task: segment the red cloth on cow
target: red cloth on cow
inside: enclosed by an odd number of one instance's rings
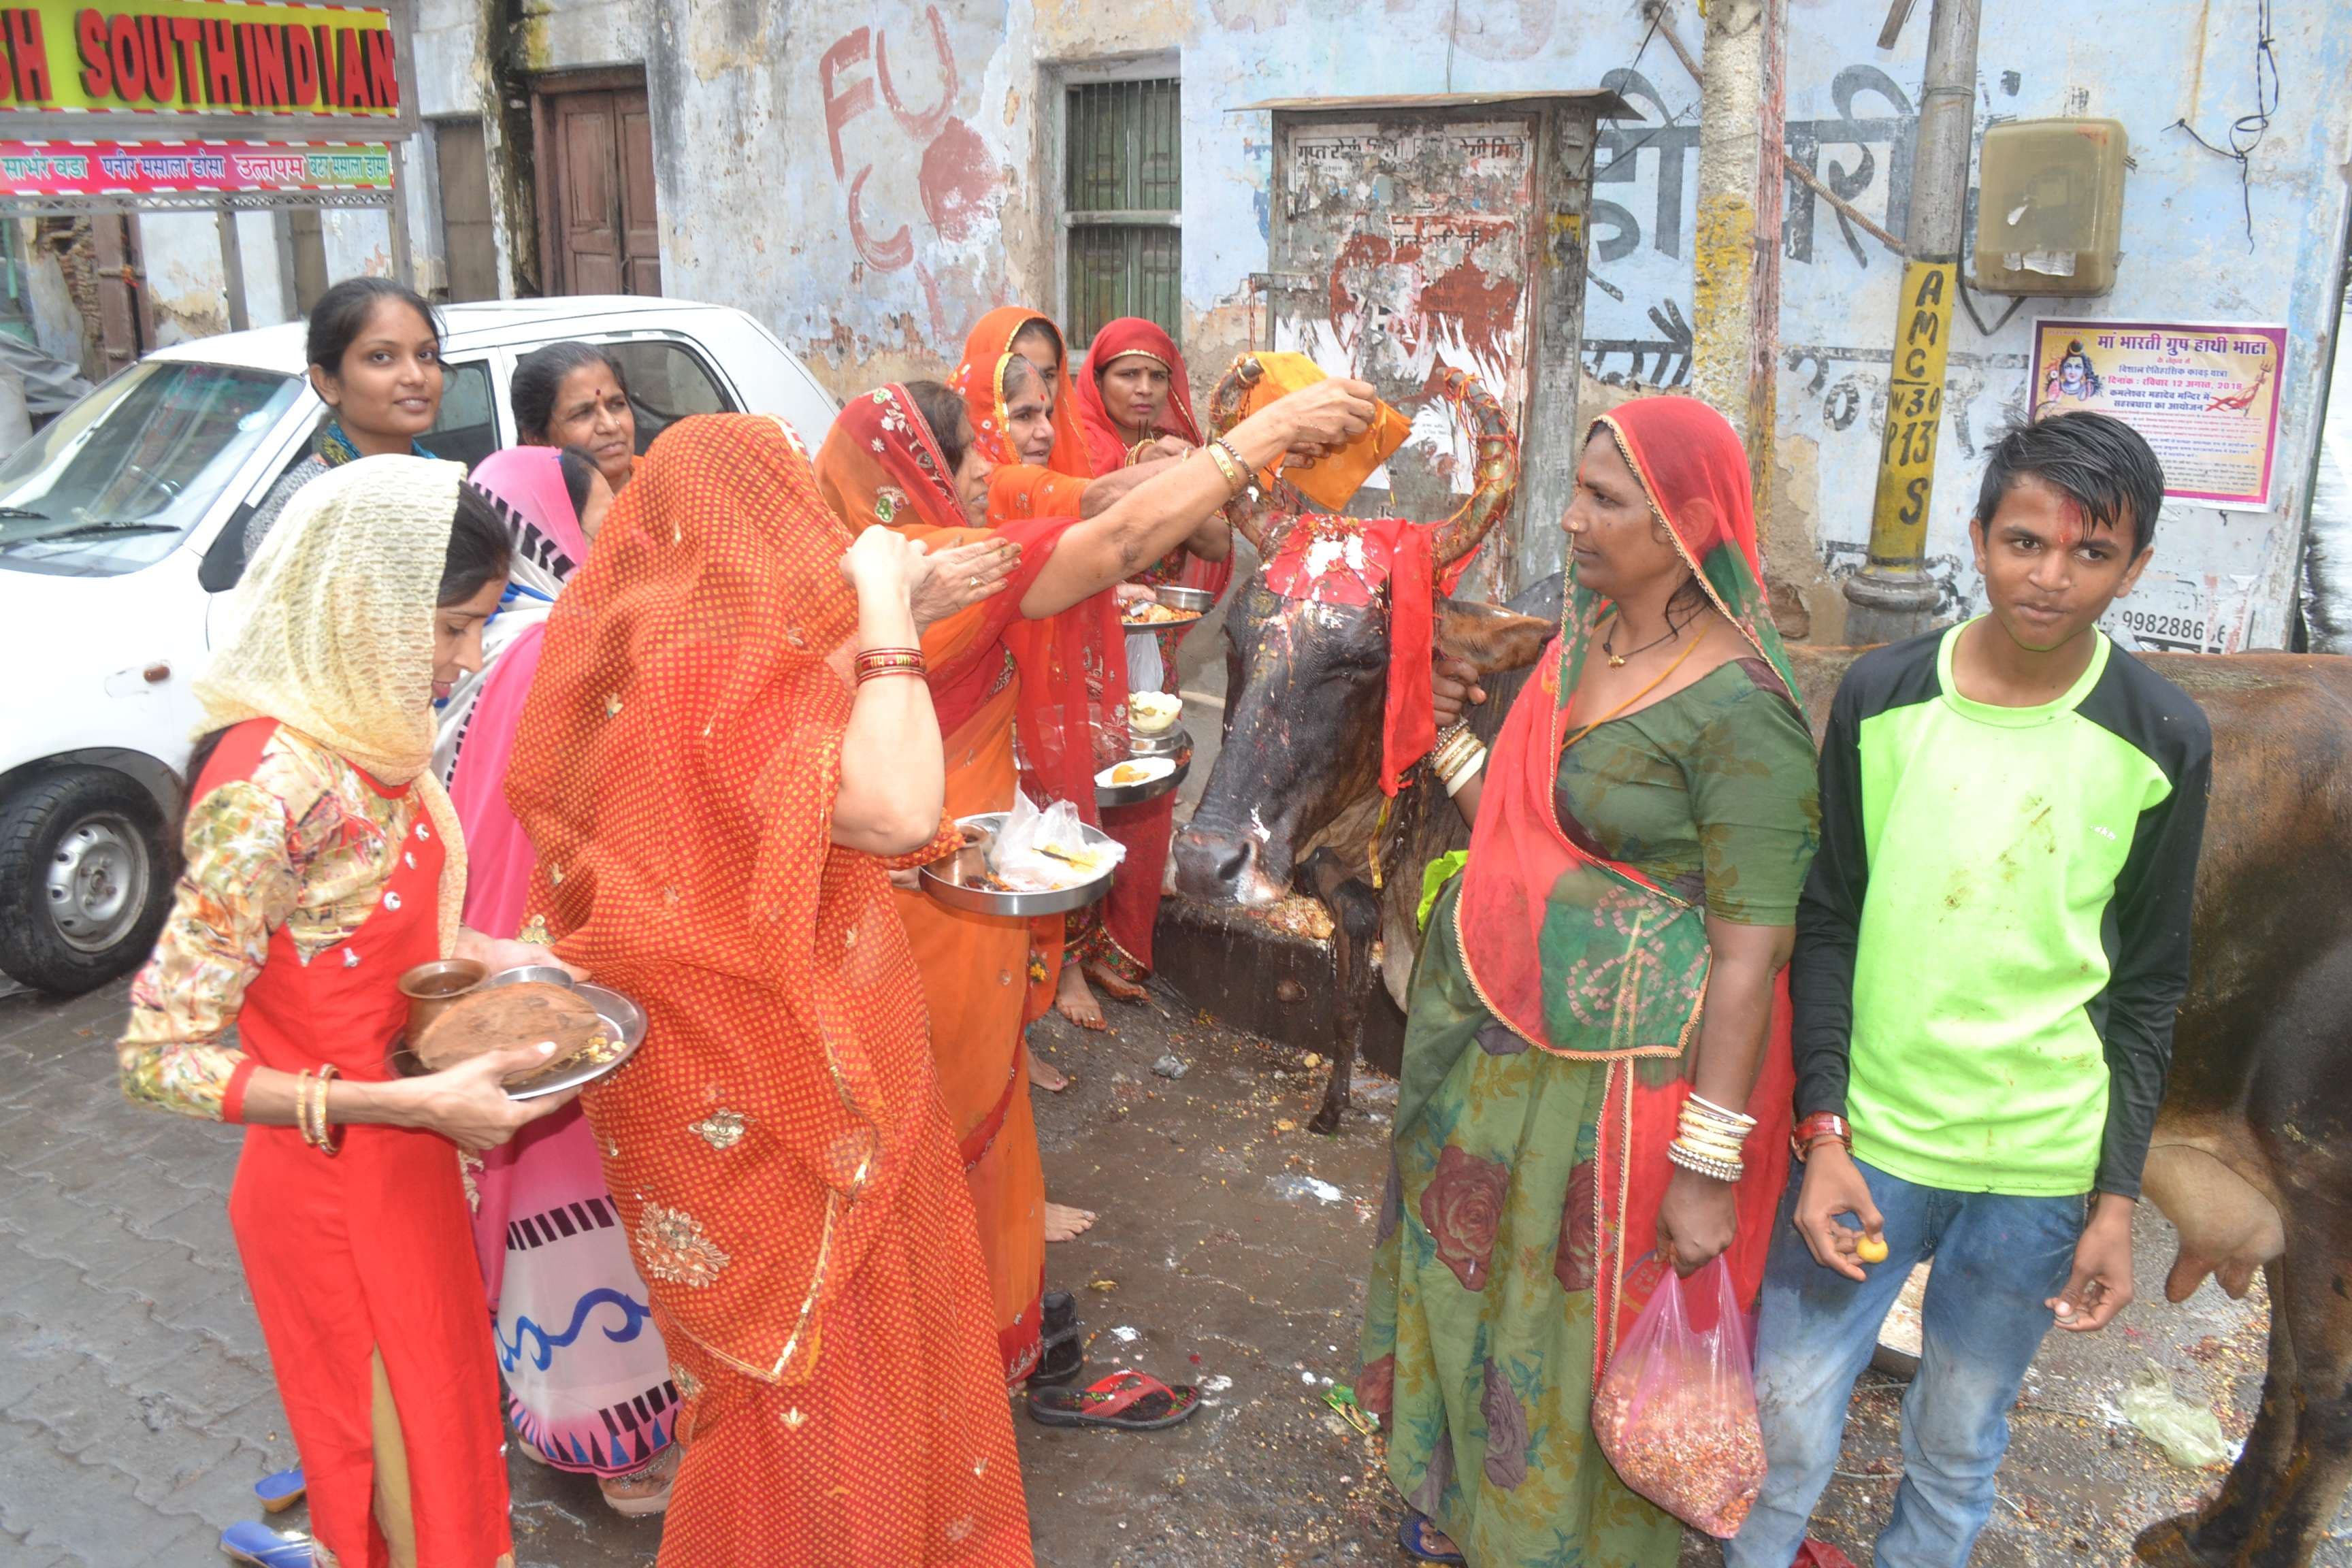
[[[1407,772],[1432,750],[1436,734],[1432,705],[1432,663],[1434,648],[1435,603],[1439,591],[1451,592],[1475,554],[1473,551],[1440,571],[1433,561],[1438,527],[1399,518],[1362,520],[1309,516],[1301,520],[1285,533],[1265,570],[1266,585],[1285,597],[1357,606],[1378,604],[1384,589],[1388,595],[1390,660],[1384,713],[1381,788],[1395,796]]]

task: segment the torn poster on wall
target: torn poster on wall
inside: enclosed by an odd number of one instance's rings
[[[2033,418],[2084,408],[2110,415],[2132,426],[2148,441],[2166,471],[2166,496],[2232,510],[2263,510],[2270,505],[2286,329],[2277,326],[2041,319],[2036,324],[2032,376]]]
[[[1373,504],[1401,506],[1414,515],[1439,515],[1472,488],[1473,447],[1434,392],[1444,369],[1466,370],[1494,389],[1517,428],[1527,399],[1536,165],[1535,125],[1527,118],[1391,120],[1286,128],[1276,263],[1323,286],[1286,298],[1276,309],[1276,345],[1308,353],[1329,373],[1362,375],[1395,405],[1411,411],[1414,428],[1404,450],[1367,480],[1367,491],[1390,493]]]

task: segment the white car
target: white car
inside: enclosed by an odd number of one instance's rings
[[[0,663],[14,673],[0,689],[0,972],[34,989],[77,994],[130,970],[149,952],[170,900],[186,763],[201,713],[191,690],[239,571],[244,522],[279,475],[304,456],[322,406],[307,382],[302,323],[208,338],[153,353],[79,400],[0,467]],[[517,439],[507,392],[517,358],[547,342],[578,339],[607,346],[622,367],[636,408],[639,451],[675,418],[731,409],[783,415],[814,450],[837,411],[834,402],[766,327],[739,310],[680,301],[614,296],[446,306],[446,389],[428,449],[469,464]]]

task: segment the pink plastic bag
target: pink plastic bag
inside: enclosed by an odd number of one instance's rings
[[[1724,1260],[1720,1257],[1685,1282],[1669,1269],[1618,1349],[1594,1397],[1591,1425],[1601,1449],[1626,1485],[1693,1527],[1722,1540],[1735,1535],[1753,1505],[1766,1468],[1756,1401],[1751,1336]]]

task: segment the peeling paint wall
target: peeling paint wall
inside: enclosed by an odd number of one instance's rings
[[[519,292],[535,288],[534,241],[514,98],[535,76],[619,65],[642,67],[650,92],[665,290],[740,306],[773,327],[836,395],[946,366],[981,310],[1009,299],[1056,306],[1055,100],[1065,72],[1163,56],[1183,79],[1183,341],[1202,392],[1235,350],[1264,338],[1271,163],[1269,116],[1237,108],[1270,97],[1612,87],[1639,116],[1601,128],[1589,221],[1580,406],[1633,388],[1690,387],[1699,151],[1698,86],[1663,32],[1696,58],[1705,37],[1695,0],[1665,0],[1655,26],[1636,0],[1136,0],[1120,7],[1075,0],[419,0],[418,82],[427,117],[502,111],[490,141],[516,198],[499,216],[502,272]],[[2199,149],[2176,119],[2220,142],[2252,104],[2254,8],[2189,0],[1984,0],[1978,118],[2110,115],[2126,122],[2137,166],[2127,178],[2121,281],[2109,298],[2028,303],[2000,327],[2009,300],[1977,297],[1988,332],[1957,317],[1927,550],[1955,612],[1975,600],[1964,530],[1985,445],[2023,412],[2031,323],[2038,314],[2287,324],[2275,506],[2262,514],[2168,507],[2145,607],[2210,615],[2245,647],[2286,637],[2345,226],[2352,8],[2279,7],[2273,17],[2282,99],[2246,170],[2254,231],[2249,248],[2236,164]],[[1775,599],[1789,623],[1833,639],[1843,624],[1837,578],[1860,562],[1883,422],[1898,259],[1801,183],[1786,185],[1774,446],[1765,465]],[[1884,5],[1786,0],[1785,155],[1879,224],[1901,233],[1927,21],[1922,6],[1892,51],[1874,47]],[[331,268],[389,269],[383,218],[337,219]],[[409,207],[425,277],[438,242],[421,192]]]

